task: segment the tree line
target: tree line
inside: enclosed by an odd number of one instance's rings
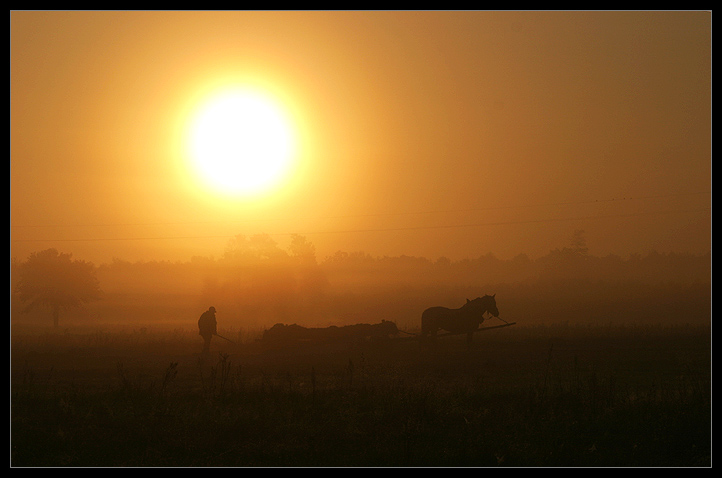
[[[444,257],[433,259],[412,256],[374,257],[367,253],[339,251],[319,261],[314,245],[301,235],[294,235],[285,250],[267,234],[233,236],[220,257],[194,257],[185,262],[150,261],[133,263],[118,259],[97,266],[52,248],[31,254],[26,260],[11,260],[11,316],[15,321],[32,314],[47,313],[57,328],[61,314],[91,308],[98,320],[169,320],[194,317],[196,311],[215,305],[230,322],[269,326],[278,322],[315,324],[403,319],[412,322],[424,306],[435,305],[459,306],[466,297],[497,292],[501,309],[523,314],[559,319],[562,310],[572,319],[582,314],[590,320],[604,320],[613,303],[623,301],[627,310],[659,315],[676,308],[685,311],[694,309],[694,317],[705,317],[711,277],[711,254],[658,253],[632,254],[626,258],[614,255],[598,257],[589,254],[583,231],[576,231],[568,246],[554,250],[535,260],[522,253],[506,261],[488,253],[475,258],[453,261]]]

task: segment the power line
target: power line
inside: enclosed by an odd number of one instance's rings
[[[708,194],[712,194],[709,192],[694,192],[692,193],[684,193],[663,195],[659,195],[615,198],[578,201],[571,201],[531,204],[500,206],[492,206],[480,208],[455,209],[451,210],[435,210],[411,212],[387,213],[379,213],[363,214],[351,216],[333,216],[329,218],[361,217],[392,216],[397,215],[414,215],[444,213],[471,212],[495,210],[538,207],[570,205],[595,204],[610,202],[620,202],[634,200],[655,199],[686,196]]]
[[[436,214],[446,214],[464,212],[473,212],[508,209],[540,207],[573,205],[594,204],[613,202],[622,202],[636,200],[657,199],[686,196],[712,194],[708,191],[672,194],[614,198],[577,201],[571,201],[517,205],[493,206],[478,208],[397,212],[325,216],[321,219],[335,219],[365,217],[379,217]],[[110,223],[88,224],[65,224],[29,225],[11,225],[11,228],[56,228],[109,227],[150,226],[161,226],[192,225],[249,222],[249,220],[225,221],[198,221],[176,222],[138,223]],[[309,216],[307,218],[319,218]]]
[[[269,236],[287,236],[296,234],[307,235],[340,234],[379,232],[393,232],[419,230],[448,229],[526,224],[573,221],[636,217],[643,216],[702,212],[711,210],[711,208],[700,208],[694,209],[657,211],[623,214],[616,214],[562,218],[537,219],[516,221],[504,221],[443,225],[412,226],[381,228],[302,232],[270,233]],[[187,236],[128,237],[122,238],[61,239],[15,239],[11,242],[21,243],[34,242],[93,242],[116,241],[151,240],[198,239],[229,238],[233,235],[223,235]]]

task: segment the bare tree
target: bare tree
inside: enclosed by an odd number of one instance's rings
[[[26,304],[21,312],[28,312],[36,307],[42,307],[49,308],[52,313],[54,327],[58,327],[60,311],[79,307],[83,303],[100,299],[101,292],[93,264],[82,260],[72,260],[72,254],[59,253],[56,249],[48,249],[40,252],[32,253],[26,262],[20,264],[17,271],[18,275],[15,290],[18,298]]]

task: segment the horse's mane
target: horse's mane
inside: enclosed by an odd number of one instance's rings
[[[486,295],[482,296],[484,297],[478,297],[474,299],[471,300],[467,299],[467,301],[462,307],[462,308],[469,307],[473,307],[479,304],[485,303],[494,298],[494,296]]]

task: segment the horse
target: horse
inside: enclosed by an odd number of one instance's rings
[[[471,346],[474,331],[478,329],[479,325],[485,320],[483,314],[489,312],[493,317],[498,317],[499,313],[494,295],[487,295],[471,300],[467,299],[465,304],[461,307],[457,309],[450,309],[446,307],[438,306],[426,309],[422,314],[422,331],[421,338],[425,339],[430,336],[433,338],[439,329],[443,330],[456,334],[467,333],[467,345]]]

